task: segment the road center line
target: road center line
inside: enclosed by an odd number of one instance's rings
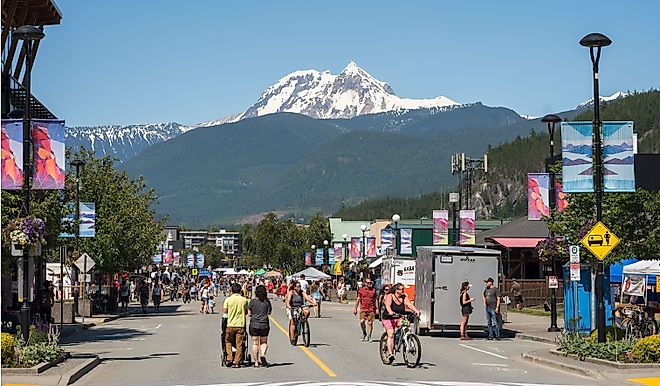
[[[506,364],[487,363],[473,363],[473,365],[481,366],[496,367],[508,367],[508,365]]]
[[[459,346],[470,349],[486,354],[497,357],[503,359],[508,359],[507,357],[497,354],[493,353],[483,350],[470,346],[462,344],[459,344]]]
[[[301,345],[296,346],[299,348],[314,362],[330,377],[336,377],[336,374],[323,362],[306,347]],[[271,316],[268,317],[278,329],[288,338],[290,334]]]
[[[162,325],[163,324],[160,324],[156,326],[155,329],[159,329]]]

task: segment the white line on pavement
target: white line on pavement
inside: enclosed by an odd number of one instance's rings
[[[156,326],[155,329],[159,329],[162,325],[163,324],[160,324]]]
[[[506,364],[487,363],[473,363],[473,365],[481,366],[498,367],[508,367],[508,365]]]
[[[483,353],[493,356],[503,359],[508,359],[507,357],[497,354],[493,353],[483,350],[467,345],[461,344],[459,344],[459,346],[477,351]]]

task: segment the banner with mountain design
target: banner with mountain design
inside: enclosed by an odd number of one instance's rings
[[[541,220],[542,216],[549,216],[550,212],[549,207],[549,173],[528,173],[528,220]]]
[[[407,229],[405,228],[400,230],[400,237],[401,243],[400,254],[403,255],[411,255],[412,253],[412,229]]]
[[[473,245],[476,243],[475,226],[475,219],[476,215],[475,210],[460,210],[459,214],[460,218],[460,245]]]
[[[381,230],[381,240],[380,251],[382,255],[385,255],[387,251],[387,248],[393,246],[393,231],[391,228],[387,227],[382,229]]]
[[[304,261],[306,266],[308,266],[312,265],[312,259],[311,252],[305,252],[304,257]]]
[[[356,261],[360,258],[362,253],[361,250],[361,238],[359,237],[351,237],[351,241],[349,255],[351,259],[351,261]]]
[[[376,238],[374,237],[367,237],[365,240],[365,253],[366,257],[377,257]]]
[[[343,261],[344,259],[344,251],[343,244],[341,243],[334,243],[333,247],[334,249],[334,256],[336,261]]]
[[[65,132],[64,121],[58,120],[32,120],[32,127],[33,159],[33,175],[32,188],[36,190],[48,190],[63,189],[65,181],[65,167],[66,163],[65,154]]]
[[[592,136],[593,131],[591,122],[561,122],[562,151],[562,175],[563,189],[564,193],[581,193],[594,191],[593,165]]]
[[[449,245],[448,219],[448,210],[433,210],[433,234],[432,239],[433,245]]]
[[[324,263],[324,250],[323,248],[319,248],[316,250],[315,261],[315,265],[318,266],[322,266]]]
[[[1,127],[1,188],[4,190],[13,190],[22,189],[23,177],[23,120],[7,120],[3,119]]]
[[[603,122],[603,153],[604,167],[603,171],[604,179],[604,192],[635,192],[635,186],[634,159],[633,144],[633,121],[625,122]]]

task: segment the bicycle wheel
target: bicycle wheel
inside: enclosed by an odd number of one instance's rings
[[[406,364],[409,368],[414,368],[419,364],[421,357],[421,343],[418,338],[415,334],[409,333],[405,338],[403,342],[403,357]]]
[[[381,337],[380,339],[379,346],[379,350],[380,356],[382,363],[388,365],[389,363],[389,355],[387,347],[387,332],[384,332]]]
[[[645,337],[654,335],[658,333],[658,329],[657,322],[654,320],[649,319],[644,322],[644,324],[642,333],[642,337]]]
[[[303,343],[305,347],[309,347],[310,343],[310,328],[309,323],[306,319],[302,324],[302,329],[301,333],[303,341]]]

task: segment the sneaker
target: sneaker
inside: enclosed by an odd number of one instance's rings
[[[493,336],[489,336],[488,335],[487,340],[493,340]]]
[[[390,356],[388,360],[389,363],[387,364],[391,365],[394,362],[395,358],[395,356],[394,355],[390,355]]]
[[[371,342],[371,334],[367,335],[366,341],[369,342]]]
[[[499,336],[497,336],[496,339],[497,341],[501,341],[501,337]]]
[[[268,363],[265,356],[261,356],[260,359],[261,362],[261,366],[266,367],[268,367],[269,364]]]
[[[363,343],[366,339],[366,334],[363,333],[362,338],[361,336],[361,340]]]

